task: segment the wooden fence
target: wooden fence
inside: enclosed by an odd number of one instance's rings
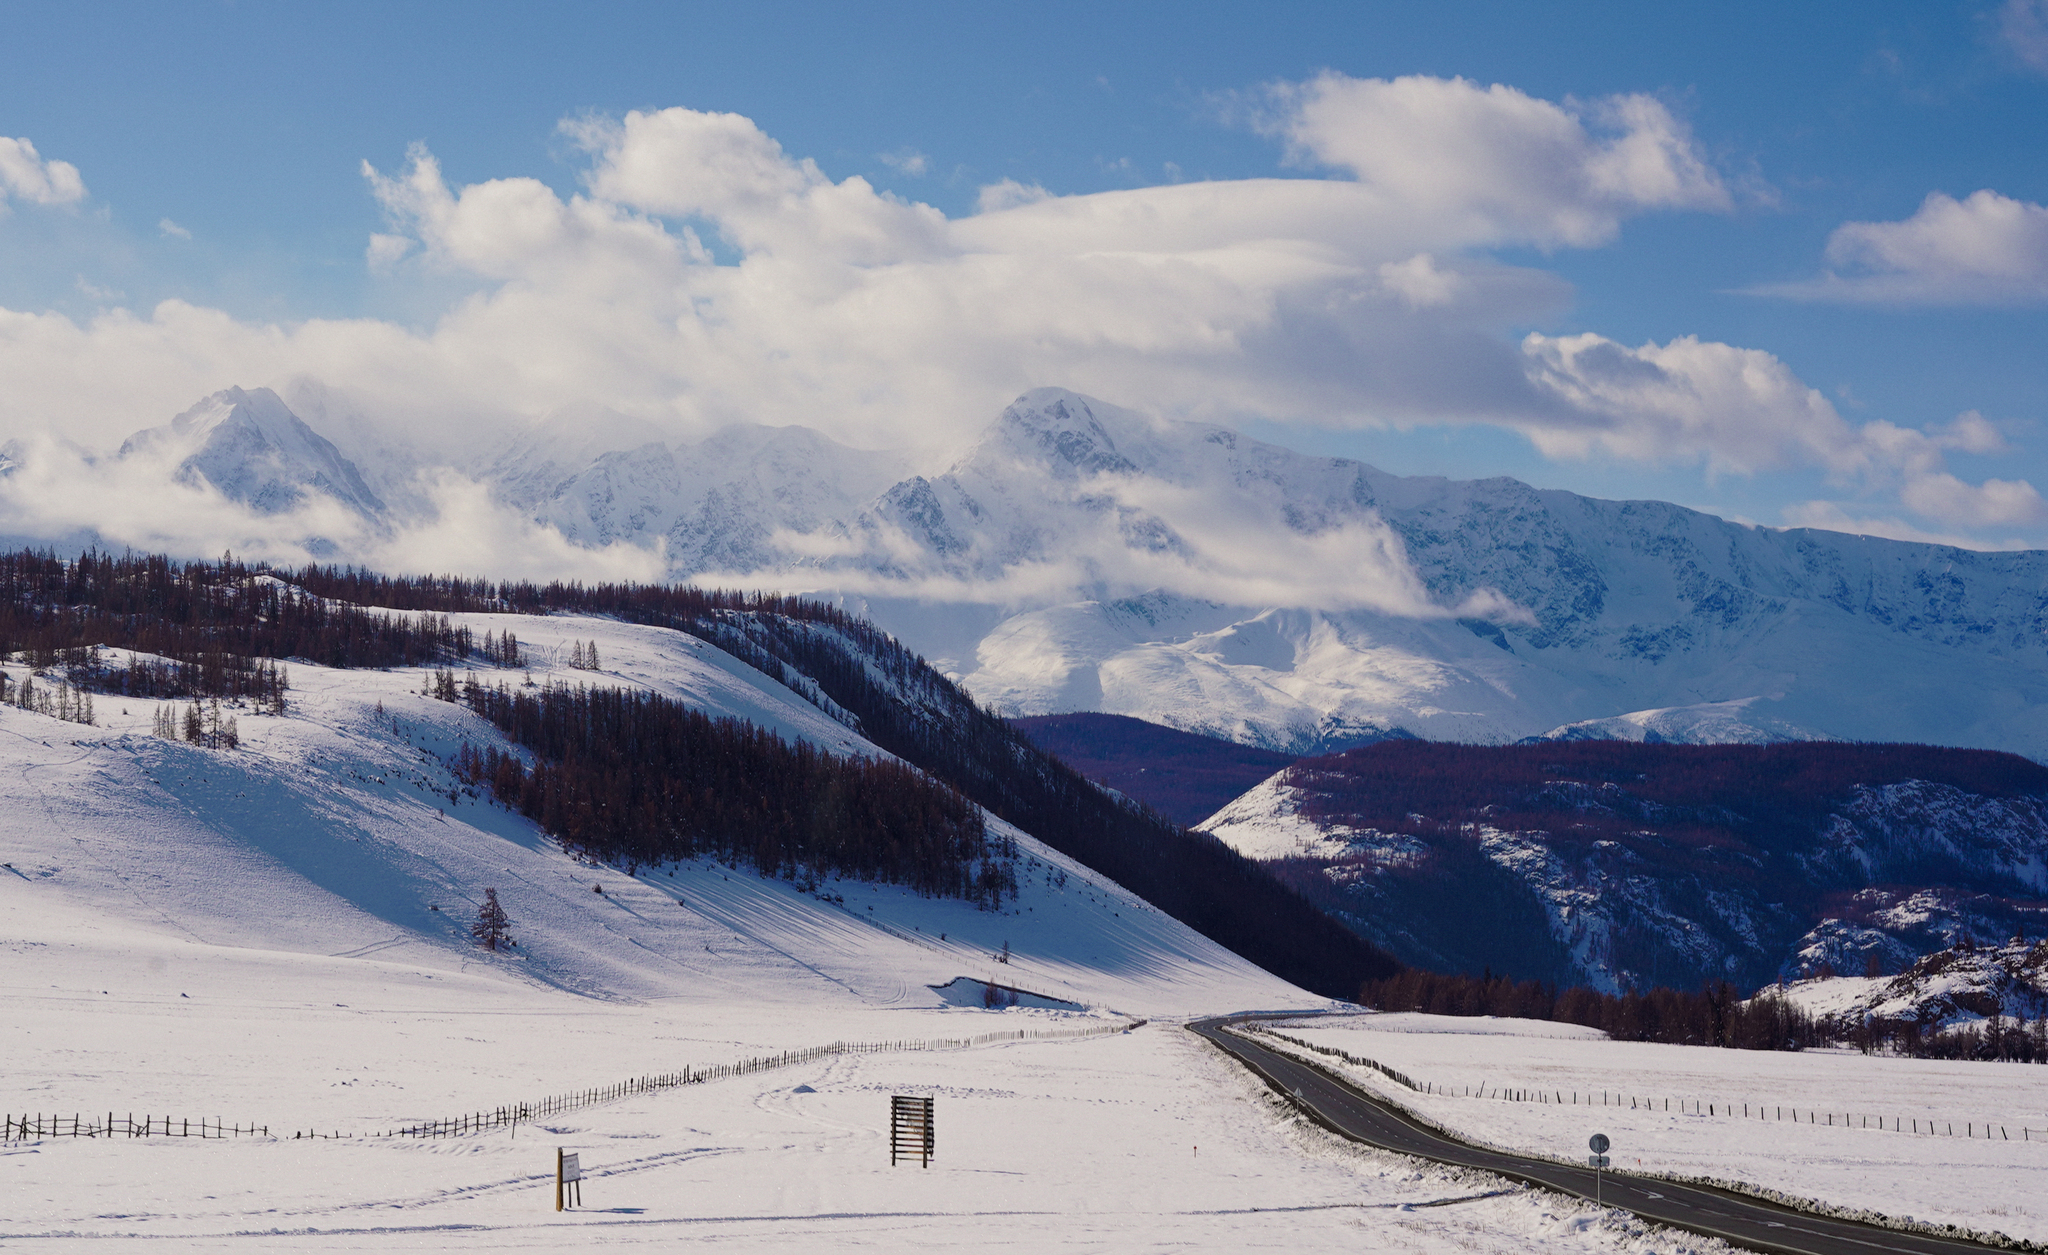
[[[1129,1032],[1147,1023],[1141,1019],[1075,1029],[1024,1029],[989,1032],[974,1037],[853,1043],[844,1042],[750,1058],[737,1063],[685,1068],[679,1071],[645,1075],[602,1087],[559,1094],[531,1102],[515,1103],[444,1119],[425,1121],[370,1136],[441,1138],[482,1133],[631,1097],[849,1054],[965,1049],[1004,1042],[1076,1039]],[[68,1117],[36,1115],[6,1116],[0,1126],[0,1142],[59,1137],[140,1136],[190,1136],[195,1137],[270,1136],[269,1126],[225,1125],[219,1120],[193,1122],[162,1117],[86,1117],[81,1114]],[[280,1137],[329,1139],[353,1137],[340,1132],[297,1131]]]
[[[87,1116],[76,1112],[72,1117],[38,1114],[0,1115],[0,1142],[62,1137],[190,1137],[224,1139],[245,1136],[269,1136],[269,1126],[229,1124],[217,1119],[190,1119],[145,1115],[139,1119],[131,1114],[118,1117],[112,1114]]]

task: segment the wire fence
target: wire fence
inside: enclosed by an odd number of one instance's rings
[[[1024,1029],[996,1031],[968,1037],[925,1040],[908,1039],[874,1042],[843,1042],[749,1058],[736,1063],[684,1068],[678,1071],[645,1075],[612,1084],[404,1126],[365,1137],[447,1138],[487,1132],[644,1094],[798,1065],[841,1055],[964,1049],[1000,1043],[1042,1040],[1068,1040],[1127,1033],[1147,1024],[1144,1019],[1072,1029]],[[117,1118],[79,1115],[68,1117],[38,1115],[6,1116],[0,1124],[0,1142],[60,1137],[147,1136],[207,1137],[270,1136],[269,1125],[225,1125],[219,1120],[186,1121],[167,1117]],[[347,1139],[357,1134],[308,1130],[279,1135],[283,1139]]]
[[[1582,1092],[1507,1086],[1459,1086],[1417,1081],[1375,1060],[1333,1047],[1312,1043],[1253,1021],[1240,1027],[1349,1064],[1374,1070],[1419,1094],[1550,1105],[1621,1108],[1707,1117],[1793,1123],[1933,1136],[2032,1141],[2036,1131],[2048,1142],[2048,1130],[1971,1120],[1959,1122],[1928,1117],[1829,1111],[1804,1106],[1642,1096],[1619,1091]],[[2010,1138],[2012,1127],[2020,1127],[2021,1139]]]

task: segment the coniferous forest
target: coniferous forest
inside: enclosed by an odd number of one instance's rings
[[[947,786],[897,762],[830,755],[802,742],[794,745],[743,721],[711,717],[654,693],[552,685],[529,690],[479,684],[472,679],[461,691],[461,701],[535,755],[533,766],[497,748],[462,747],[455,769],[469,784],[481,784],[571,848],[627,867],[705,856],[810,883],[825,875],[904,884],[924,894],[964,898],[994,908],[1016,892],[1013,845],[989,837],[980,810]]]
[[[296,658],[336,668],[416,666],[474,657],[502,665],[517,664],[517,642],[483,641],[440,614],[399,614],[336,601],[234,559],[183,563],[158,555],[116,557],[91,551],[74,560],[26,550],[0,555],[0,655],[22,654],[33,667],[64,666],[71,684],[97,691],[158,698],[237,697],[273,707],[282,702],[287,680],[277,661]],[[112,667],[96,655],[95,647],[117,648],[155,656]]]
[[[1410,968],[1396,975],[1366,983],[1358,993],[1360,1003],[1383,1010],[1464,1016],[1497,1016],[1571,1023],[1602,1030],[1616,1040],[1774,1050],[1798,1050],[1823,1043],[1828,1037],[1805,1010],[1770,993],[1747,1000],[1727,981],[1710,982],[1691,992],[1662,987],[1610,995],[1582,985],[1560,989],[1547,983],[1492,975],[1447,975]]]

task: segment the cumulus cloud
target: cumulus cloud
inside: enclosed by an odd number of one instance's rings
[[[1534,384],[1560,402],[1553,421],[1528,424],[1530,439],[1551,456],[1584,456],[1595,451],[1638,461],[1704,461],[1712,470],[1742,473],[1793,465],[1819,465],[1840,473],[1860,469],[1864,459],[1855,433],[1828,401],[1770,353],[1687,337],[1630,348],[1593,333],[1559,337],[1530,333],[1522,343]]]
[[[1883,304],[2022,304],[2048,300],[2048,207],[2007,197],[1984,188],[1959,201],[1941,192],[1930,193],[1913,216],[1897,222],[1847,222],[1832,233],[1825,253],[1832,269],[1817,279],[1759,287],[1756,293],[1801,299]]]
[[[191,231],[165,216],[160,219],[158,226],[160,236],[167,238],[175,238],[189,240],[193,237]]]
[[[43,159],[29,139],[0,136],[0,203],[9,198],[40,205],[60,205],[76,203],[85,197],[86,191],[77,167],[67,162]]]
[[[1660,100],[1644,95],[1618,95],[1585,105],[1544,101],[1505,85],[1419,76],[1361,80],[1328,71],[1310,81],[1271,89],[1277,113],[1263,119],[1263,128],[1286,139],[1298,161],[1346,170],[1378,197],[1412,212],[1443,216],[1469,238],[1584,247],[1610,240],[1624,217],[1650,209],[1728,210],[1732,198],[1683,125]]]
[[[1915,430],[1879,420],[1854,427],[1825,398],[1771,354],[1687,337],[1630,348],[1594,334],[1559,337],[1532,334],[1523,341],[1534,381],[1564,402],[1556,422],[1526,425],[1531,440],[1552,456],[1584,456],[1596,451],[1637,461],[1699,460],[1715,471],[1741,473],[1815,465],[1841,485],[1896,494],[1901,503],[1922,517],[1953,527],[2036,526],[2048,522],[2048,506],[2028,481],[1991,478],[1973,486],[1948,469],[1947,453],[1987,454],[2006,451],[2004,436],[1980,414],[1970,410],[1944,425]]]
[[[1504,89],[1405,79],[1392,86],[1412,117],[1439,101],[1447,134],[1489,130],[1493,113],[1540,118],[1576,165],[1566,189],[1542,169],[1498,166],[1499,148],[1475,139],[1461,150],[1478,168],[1451,180],[1485,202],[1467,213],[1447,211],[1454,192],[1419,179],[1298,178],[1189,183],[1068,197],[1008,181],[983,189],[980,212],[957,220],[851,177],[836,181],[738,115],[673,109],[567,122],[563,130],[588,158],[581,192],[564,197],[535,178],[508,177],[451,187],[432,153],[418,146],[395,171],[364,163],[365,181],[390,220],[365,246],[373,270],[466,278],[472,291],[424,330],[366,318],[260,325],[173,300],[146,312],[115,310],[82,325],[53,313],[0,311],[0,431],[49,425],[112,442],[220,387],[312,378],[347,387],[388,424],[457,450],[566,407],[600,403],[689,439],[732,421],[814,424],[856,444],[938,447],[955,442],[1019,392],[1050,381],[1172,412],[1231,418],[1274,416],[1342,424],[1469,419],[1511,421],[1537,401],[1503,326],[1547,316],[1569,293],[1554,276],[1487,263],[1471,253],[1497,243],[1594,240],[1625,212],[1719,202],[1716,184],[1656,102],[1623,100],[1575,112]],[[1348,82],[1325,77],[1293,97],[1302,142],[1341,129],[1331,115]],[[1497,184],[1523,178],[1538,210],[1506,212]],[[1369,167],[1355,117],[1343,153]]]

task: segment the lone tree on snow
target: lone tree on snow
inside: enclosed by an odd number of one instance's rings
[[[483,947],[495,951],[512,943],[509,937],[509,919],[498,901],[495,888],[486,888],[485,899],[479,910],[477,919],[472,928],[472,935]]]

